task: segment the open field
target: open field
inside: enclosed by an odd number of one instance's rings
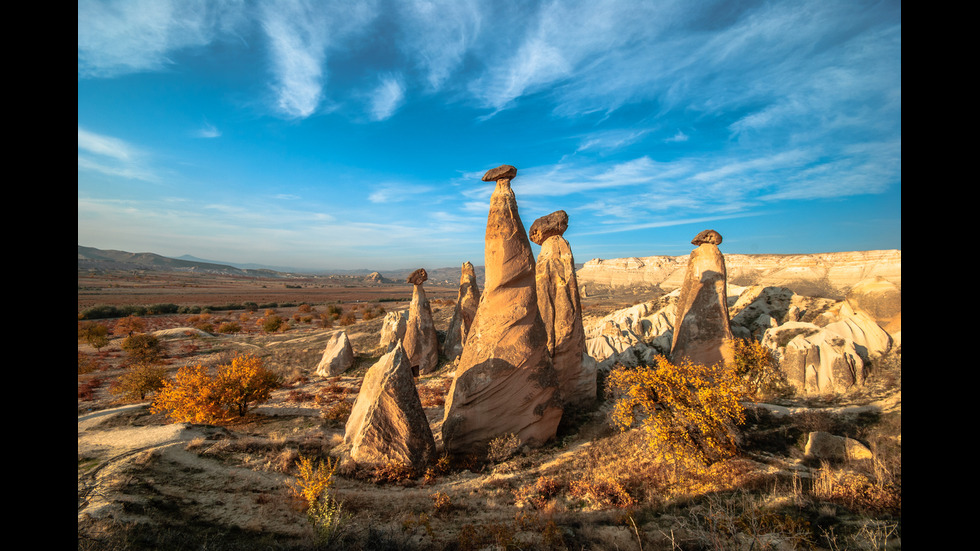
[[[128,371],[129,359],[120,346],[125,334],[114,334],[100,350],[79,341],[78,458],[78,549],[373,549],[540,549],[595,550],[818,549],[901,549],[901,356],[879,364],[865,388],[850,395],[811,399],[788,399],[776,405],[749,405],[739,455],[704,470],[679,470],[650,448],[641,429],[619,432],[609,421],[612,398],[606,395],[594,409],[566,414],[556,440],[539,449],[512,449],[497,457],[445,458],[423,473],[347,468],[335,473],[332,495],[343,504],[337,529],[327,536],[312,529],[301,502],[289,489],[298,476],[297,460],[303,457],[329,458],[343,437],[345,418],[367,369],[382,355],[378,340],[384,312],[408,308],[411,285],[333,286],[314,280],[245,280],[161,274],[97,279],[79,275],[79,310],[98,304],[126,305],[167,303],[200,307],[250,302],[268,306],[257,309],[142,316],[146,332],[164,330],[165,368],[171,374],[187,364],[216,365],[248,352],[283,377],[284,385],[244,417],[216,425],[171,423],[164,414],[149,412],[146,401],[127,402],[111,392],[113,382]],[[856,438],[876,452],[873,460],[838,462],[817,461],[804,457],[805,436],[816,429]],[[329,335],[340,329],[348,331],[356,354],[355,367],[338,377],[322,378],[313,374]],[[418,379],[419,393],[437,440],[453,368],[443,357],[439,371]],[[651,298],[644,294],[620,293],[585,298],[586,318]],[[457,289],[426,285],[438,331],[447,329]],[[354,315],[347,325],[323,323],[328,304]],[[260,320],[273,314],[287,321],[285,330],[264,332]],[[225,334],[198,329],[233,322],[242,330]],[[113,328],[118,319],[91,320]]]

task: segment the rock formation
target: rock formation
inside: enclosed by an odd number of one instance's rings
[[[379,346],[386,352],[391,350],[395,345],[403,340],[405,336],[407,326],[408,314],[407,310],[387,312],[382,324],[380,341]]]
[[[851,288],[846,295],[845,299],[852,309],[857,312],[865,312],[889,333],[894,335],[901,332],[901,290],[898,285],[879,276],[863,280]]]
[[[725,254],[725,261],[730,283],[788,287],[800,294],[800,285],[823,286],[835,291],[834,299],[844,295],[843,290],[851,288],[864,280],[879,277],[898,286],[901,286],[901,250],[874,250],[828,253],[791,255],[759,254]],[[679,288],[687,268],[688,256],[651,256],[610,259],[593,259],[586,261],[577,273],[579,283],[585,290],[659,288],[666,292]]]
[[[315,370],[316,375],[325,377],[339,375],[354,365],[354,353],[349,339],[345,331],[338,331],[331,336],[326,345],[320,361]]]
[[[485,174],[483,181],[497,181],[491,199],[485,238],[485,286],[479,306],[462,351],[453,383],[448,395],[442,427],[442,441],[448,453],[481,453],[491,439],[510,433],[516,434],[524,444],[541,444],[554,436],[563,411],[555,372],[547,347],[547,333],[538,311],[535,278],[535,262],[525,230],[519,216],[516,199],[510,183],[516,174],[514,166],[504,165]]]
[[[406,352],[413,368],[417,367],[417,374],[426,374],[434,372],[437,368],[439,353],[438,336],[435,327],[431,309],[422,285],[427,278],[427,272],[421,268],[412,273],[407,280],[414,285],[412,298],[403,343]]]
[[[722,240],[721,235],[713,230],[704,230],[690,242],[698,247],[690,255],[688,267],[680,293],[671,350],[672,361],[679,362],[686,358],[693,362],[710,366],[720,362],[731,363],[734,358],[731,329],[727,299],[727,275],[724,258],[718,247]]]
[[[538,309],[547,331],[547,345],[559,382],[559,387],[563,402],[567,406],[587,406],[596,400],[596,362],[587,353],[582,317],[581,301],[575,271],[574,258],[569,244],[563,235],[568,226],[568,217],[565,211],[560,210],[535,220],[529,232],[531,240],[542,247],[536,265],[536,285]]]
[[[416,388],[407,353],[401,345],[396,345],[392,350],[383,356],[366,373],[345,429],[344,446],[349,448],[350,458],[361,464],[382,464],[393,461],[421,470],[435,454],[434,438]]]
[[[480,298],[480,291],[478,286],[474,266],[469,262],[463,262],[461,269],[461,274],[458,295],[453,315],[448,328],[444,345],[444,354],[452,361],[459,357],[462,351],[466,336],[478,309]]]

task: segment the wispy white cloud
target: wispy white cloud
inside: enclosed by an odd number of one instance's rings
[[[389,182],[380,185],[368,195],[368,200],[372,203],[378,204],[402,202],[413,198],[418,195],[432,193],[432,188],[428,186],[423,186],[401,183],[393,183]]]
[[[118,138],[97,133],[78,127],[78,171],[90,171],[121,178],[154,182],[159,181],[158,177],[147,165],[147,154],[131,144]]]
[[[413,0],[394,3],[401,16],[399,41],[402,51],[424,70],[429,90],[439,90],[460,67],[479,34],[484,17],[489,16],[487,4],[481,0]]]
[[[183,49],[205,46],[220,37],[234,35],[244,22],[244,0],[78,0],[78,77],[105,77],[135,72],[160,70],[172,65],[172,54]]]
[[[222,135],[221,131],[219,130],[213,125],[209,123],[205,123],[204,126],[197,130],[196,135],[201,138],[216,138]]]
[[[381,121],[391,117],[404,101],[405,97],[405,91],[404,86],[400,77],[396,75],[385,75],[370,96],[369,107],[369,113],[372,121]]]

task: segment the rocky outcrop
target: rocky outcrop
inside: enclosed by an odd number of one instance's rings
[[[687,359],[694,363],[710,366],[719,363],[730,364],[734,358],[734,353],[727,298],[727,275],[724,258],[718,247],[722,236],[713,230],[704,230],[690,242],[698,247],[690,255],[688,267],[677,305],[673,338],[671,346],[671,358],[674,363]]]
[[[480,290],[478,286],[474,266],[469,262],[462,263],[459,290],[453,315],[447,330],[444,346],[444,353],[449,360],[454,361],[461,354],[466,336],[476,314],[480,299]]]
[[[528,239],[518,213],[517,201],[510,184],[517,171],[513,166],[504,165],[487,173],[483,181],[497,181],[491,198],[485,237],[485,266],[486,280],[479,307],[466,339],[447,399],[442,427],[442,441],[448,453],[481,453],[491,439],[510,433],[516,434],[524,444],[538,445],[554,437],[562,412],[557,378],[547,346],[547,333],[538,311],[535,278],[535,263]]]
[[[354,365],[354,354],[351,343],[345,331],[338,331],[331,336],[326,345],[320,361],[315,370],[316,375],[326,377],[335,376],[344,372]]]
[[[817,395],[846,392],[856,385],[863,385],[865,363],[852,341],[830,333],[819,331],[808,336],[798,335],[790,340],[785,347],[779,350],[779,365],[787,380],[800,394]]]
[[[382,324],[380,341],[379,346],[385,351],[389,351],[398,343],[403,341],[406,332],[408,317],[408,312],[404,310],[398,311],[387,312]]]
[[[383,356],[365,374],[359,393],[346,424],[343,446],[347,448],[351,459],[360,464],[377,465],[393,461],[421,470],[435,455],[435,442],[415,385],[408,356],[403,347],[397,344],[392,350]]]
[[[879,277],[896,285],[901,286],[901,250],[874,250],[845,252],[792,255],[744,254],[725,254],[725,261],[730,282],[746,285],[788,287],[800,294],[804,288],[824,287],[839,294],[866,279]],[[577,272],[578,282],[583,289],[591,294],[596,290],[607,289],[657,287],[668,292],[681,287],[689,256],[650,256],[613,259],[593,259],[586,262]]]
[[[861,281],[850,289],[845,298],[849,306],[856,312],[863,312],[873,319],[889,333],[896,334],[901,332],[901,290],[898,285],[879,276]]]
[[[437,370],[439,354],[439,343],[430,305],[422,284],[428,278],[425,270],[421,268],[411,274],[407,281],[413,284],[413,294],[408,317],[403,344],[414,371],[419,374],[428,374]]]
[[[868,447],[856,440],[846,437],[834,435],[830,433],[819,431],[809,432],[804,452],[806,458],[811,459],[838,461],[872,459],[873,455]]]
[[[569,243],[563,236],[568,226],[568,215],[560,210],[535,220],[530,229],[530,239],[542,247],[536,262],[536,280],[538,309],[547,331],[547,345],[559,382],[559,387],[563,402],[566,406],[585,407],[596,400],[596,361],[586,353],[586,344],[582,318],[581,300],[575,274],[574,259]]]

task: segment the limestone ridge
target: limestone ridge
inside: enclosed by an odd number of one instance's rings
[[[596,362],[587,353],[580,295],[575,273],[574,258],[569,243],[563,236],[569,222],[566,211],[559,210],[536,220],[530,228],[530,239],[542,247],[536,265],[536,284],[538,309],[544,323],[548,338],[547,344],[559,382],[559,387],[565,406],[584,406],[596,401]]]
[[[686,358],[695,363],[711,366],[717,363],[730,363],[734,361],[733,339],[727,302],[727,275],[724,258],[718,247],[722,240],[721,235],[713,230],[704,230],[690,242],[698,247],[691,253],[676,309],[675,325],[671,347],[671,357],[674,362],[679,362]]]
[[[460,286],[454,312],[447,331],[444,347],[445,355],[452,361],[457,359],[462,351],[466,336],[475,316],[480,300],[480,290],[478,286],[474,266],[469,262],[463,262],[461,269]]]
[[[346,424],[343,448],[348,448],[351,459],[358,463],[371,464],[383,464],[389,461],[394,461],[422,469],[435,455],[434,438],[419,397],[412,372],[412,367],[403,346],[396,343],[393,349],[381,357],[366,373],[356,400]]]
[[[547,331],[538,311],[534,259],[524,227],[520,219],[515,195],[510,184],[516,173],[514,166],[504,165],[488,172],[483,181],[497,181],[491,199],[485,238],[485,285],[478,308],[463,348],[446,404],[441,437],[448,453],[477,453],[485,449],[491,439],[510,433],[516,434],[524,444],[538,445],[554,437],[563,412],[557,378],[547,346]]]
[[[414,271],[406,280],[414,285],[403,343],[404,347],[414,372],[417,366],[417,374],[429,374],[436,370],[438,362],[438,337],[435,327],[430,305],[422,285],[427,278],[427,272],[421,268]]]

